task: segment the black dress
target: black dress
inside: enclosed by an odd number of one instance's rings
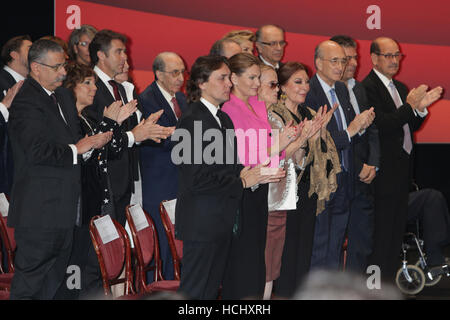
[[[78,266],[81,273],[81,289],[84,295],[80,297],[80,288],[76,287],[68,291],[65,285],[61,286],[58,295],[59,298],[67,299],[88,298],[101,290],[102,283],[100,271],[96,254],[95,254],[89,232],[89,224],[92,216],[110,214],[114,219],[114,208],[108,180],[108,172],[107,165],[108,159],[112,159],[119,155],[124,147],[120,128],[116,122],[106,117],[97,126],[82,116],[79,116],[80,125],[82,136],[88,135],[89,136],[102,132],[113,131],[113,137],[109,143],[102,148],[92,150],[90,157],[81,163],[81,184],[82,188],[81,197],[81,214],[77,221],[77,225],[74,230],[74,236],[73,247],[69,265]]]
[[[300,284],[309,271],[312,251],[316,213],[317,196],[314,194],[310,197],[307,196],[310,188],[310,164],[305,169],[302,177],[298,185],[298,201],[296,210],[287,211],[285,244],[283,250],[280,274],[279,278],[274,281],[274,286],[273,291],[276,296],[289,298],[293,295]],[[312,115],[307,108],[303,106],[299,106],[299,112],[303,119],[312,119]],[[301,120],[295,114],[290,113],[298,124]]]

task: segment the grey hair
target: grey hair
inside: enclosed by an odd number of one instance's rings
[[[54,52],[64,52],[64,49],[57,43],[53,41],[45,39],[40,39],[36,41],[35,41],[30,48],[28,54],[28,67],[30,71],[31,69],[31,63],[34,62],[42,62],[44,61],[49,51]]]
[[[90,25],[84,24],[86,25],[81,25],[79,29],[77,29],[73,30],[69,38],[68,43],[68,53],[71,60],[76,60],[76,55],[74,50],[74,46],[78,44],[82,35],[86,34],[91,39],[93,39],[98,30],[94,27]]]

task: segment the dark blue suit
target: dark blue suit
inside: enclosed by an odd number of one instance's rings
[[[353,193],[353,184],[351,179],[353,164],[353,145],[358,135],[349,140],[347,131],[338,129],[336,117],[337,109],[334,116],[330,121],[327,128],[331,135],[335,144],[342,165],[342,154],[347,151],[348,159],[348,171],[344,170],[341,165],[342,172],[337,175],[338,188],[331,198],[326,204],[325,210],[317,216],[316,222],[312,256],[311,263],[311,268],[327,268],[338,269],[341,263],[341,256],[344,239],[349,216],[349,203]],[[306,105],[317,111],[320,106],[327,105],[330,109],[330,103],[316,75],[311,78],[310,85],[310,89],[305,101]],[[336,82],[335,87],[336,95],[343,110],[347,127],[356,115],[350,102],[348,90],[343,82]]]
[[[166,236],[159,213],[159,205],[162,200],[170,200],[176,198],[178,189],[178,174],[176,166],[171,162],[171,152],[172,148],[170,139],[167,139],[158,144],[154,143],[148,143],[141,145],[140,152],[142,186],[143,208],[150,214],[156,225],[159,241],[162,264],[163,277],[166,279],[173,279],[173,271],[172,258]],[[176,126],[177,119],[171,107],[154,81],[139,95],[138,100],[142,108],[143,116],[145,119],[151,114],[163,109],[165,110],[158,121],[159,125],[167,127]],[[183,114],[188,109],[185,95],[178,91],[175,96]],[[148,280],[153,279],[149,275]]]

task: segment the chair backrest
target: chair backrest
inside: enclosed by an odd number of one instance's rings
[[[124,295],[129,295],[134,294],[132,283],[133,276],[131,264],[131,252],[128,234],[122,226],[108,215],[104,216],[94,216],[90,222],[90,234],[98,259],[102,276],[104,292],[107,296],[111,295],[111,286],[120,283],[125,283],[124,290]],[[125,270],[125,278],[120,278],[123,270]]]
[[[14,236],[14,228],[8,227],[7,224],[8,212],[9,206],[9,202],[6,196],[2,193],[0,193],[0,234],[1,238],[6,250],[8,263],[8,272],[14,272],[14,256],[16,248],[16,244]]]
[[[174,272],[174,280],[180,280],[180,268],[183,251],[183,243],[175,238],[175,230],[174,211],[176,199],[169,201],[162,201],[160,204],[160,214],[162,222],[168,241],[171,252],[173,258]],[[173,212],[168,213],[168,210]],[[170,216],[174,217],[171,220]]]
[[[140,205],[136,204],[136,205],[126,206],[126,216],[131,232],[135,248],[134,252],[136,256],[139,268],[138,267],[138,272],[140,272],[139,279],[146,283],[146,271],[154,269],[154,281],[162,280],[161,269],[161,262],[159,252],[159,246],[156,228],[153,221],[148,213],[144,211]]]

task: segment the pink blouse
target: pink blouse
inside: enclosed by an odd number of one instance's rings
[[[268,147],[272,145],[272,130],[267,117],[267,110],[264,102],[258,100],[256,96],[250,97],[248,101],[255,113],[250,110],[245,103],[234,95],[230,93],[230,100],[225,103],[221,108],[231,119],[234,125],[237,139],[237,145],[239,160],[245,166],[254,166],[264,162],[268,157]],[[278,155],[272,157],[270,167],[278,167],[279,161]],[[284,150],[282,156],[284,158]]]

